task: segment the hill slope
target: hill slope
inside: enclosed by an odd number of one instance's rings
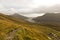
[[[26,23],[25,21],[21,19],[17,20],[19,18],[14,19],[16,18],[10,18],[12,17],[2,14],[0,14],[0,40],[60,40],[60,32],[50,28],[44,26],[38,25],[40,24],[35,24],[27,22]],[[21,22],[22,21],[23,21],[25,22]]]
[[[56,13],[46,13],[45,15],[41,16],[38,17],[33,19],[34,21],[35,19],[35,22],[42,24],[51,25],[51,28],[53,28],[57,30],[60,30],[60,13],[54,14]]]

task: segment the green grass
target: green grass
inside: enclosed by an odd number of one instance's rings
[[[1,19],[0,19],[0,40],[11,40],[12,39],[12,40],[60,40],[60,31],[58,31],[52,28],[49,28],[49,26],[48,27],[44,26],[45,25],[35,24],[35,23],[30,23],[25,21],[26,21],[21,19],[20,20],[18,19],[17,18],[15,19],[15,18],[10,18],[9,16],[3,15],[0,16]],[[57,37],[54,36],[54,33]],[[53,36],[51,36],[52,34]],[[14,21],[13,21],[14,20]],[[52,33],[53,33],[53,34]]]

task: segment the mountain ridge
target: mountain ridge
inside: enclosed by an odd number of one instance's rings
[[[60,26],[59,28],[60,24],[59,26],[60,22],[60,13],[54,14],[56,13],[46,13],[45,15],[34,18],[33,20],[37,23],[49,25],[52,25],[56,27],[55,29],[56,29],[59,30]],[[51,28],[52,28],[52,27],[51,26]],[[58,28],[59,29],[57,29],[57,28]]]

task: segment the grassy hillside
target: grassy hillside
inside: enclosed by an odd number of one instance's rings
[[[21,19],[15,18],[2,14],[0,14],[0,40],[60,40],[60,32],[50,28],[43,26],[42,26],[38,24],[30,23],[26,21]]]

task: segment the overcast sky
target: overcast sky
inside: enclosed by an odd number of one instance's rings
[[[55,4],[60,4],[60,0],[0,0],[0,5],[3,9],[3,7],[8,8],[12,8],[23,9],[27,9],[36,8],[36,7],[44,5],[45,6],[51,6]]]
[[[4,9],[10,9],[14,11],[17,11],[15,9],[19,10],[17,9],[19,9],[20,12],[20,10],[27,11],[31,11],[31,9],[36,8],[38,8],[40,6],[51,6],[56,4],[60,4],[60,0],[0,0],[0,12],[2,10],[3,11],[7,11]]]

